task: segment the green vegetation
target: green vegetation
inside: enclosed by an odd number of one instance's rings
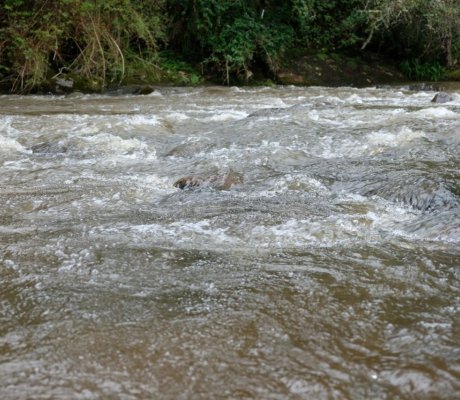
[[[282,1],[273,0],[6,0],[0,2],[0,83],[14,92],[26,92],[46,88],[54,78],[72,78],[87,90],[102,90],[108,86],[131,82],[164,82],[193,85],[202,82],[203,76],[224,84],[248,82],[255,72],[265,79],[273,79],[285,55],[300,47],[326,56],[337,53],[350,53],[357,57],[365,51],[376,52],[395,59],[409,79],[440,79],[454,69],[460,54],[460,2],[456,0],[290,0]]]
[[[424,63],[417,59],[411,59],[409,60],[405,60],[401,63],[400,68],[410,79],[419,81],[424,80],[437,81],[443,76],[445,72],[445,68],[438,62],[430,62]]]
[[[165,37],[166,16],[162,10],[163,5],[161,1],[150,2],[146,1],[114,0],[106,1],[80,0],[5,0],[3,4],[4,12],[0,14],[0,63],[3,77],[11,81],[12,91],[28,91],[42,84],[50,77],[69,73],[85,80],[92,89],[100,89],[111,83],[121,82],[133,63],[149,71],[154,71],[156,66],[158,45]]]
[[[365,48],[374,38],[374,33],[379,38],[373,42],[388,46],[387,50],[392,52],[397,56],[410,59],[420,59],[424,62],[441,62],[448,67],[453,67],[460,53],[460,3],[456,0],[402,0],[398,1],[390,0],[369,0],[366,4],[364,11],[368,19],[367,29],[368,37],[361,48]]]
[[[170,82],[181,85],[197,85],[202,83],[203,79],[201,75],[188,63],[182,60],[179,55],[171,51],[162,51],[159,58],[160,62],[160,67],[163,73],[163,76]]]

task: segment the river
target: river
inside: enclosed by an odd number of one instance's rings
[[[149,95],[0,96],[0,399],[460,399],[460,91],[451,89],[452,102],[432,104],[433,92],[407,90],[403,87],[372,88],[276,87],[247,88],[201,87],[197,88],[159,88]],[[173,186],[185,177],[183,188]]]

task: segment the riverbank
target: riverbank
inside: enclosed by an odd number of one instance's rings
[[[401,83],[409,79],[399,70],[395,61],[386,59],[376,54],[366,53],[359,56],[353,56],[337,53],[313,52],[296,52],[284,60],[276,74],[277,81],[282,84],[326,86],[355,86],[359,87],[377,84],[382,84]]]
[[[268,70],[265,66],[256,64],[252,69],[248,68],[244,75],[231,81],[232,85],[246,86],[277,85],[318,86],[342,86],[363,87],[375,85],[400,84],[413,81],[398,68],[398,62],[373,53],[363,53],[356,55],[315,51],[297,50],[291,52],[282,59],[275,68]],[[225,85],[220,75],[205,70],[202,64],[192,65],[179,59],[168,53],[166,57],[161,60],[158,66],[147,67],[144,63],[142,67],[130,66],[123,78],[116,82],[104,82],[100,80],[88,79],[74,72],[70,73],[60,72],[54,74],[44,82],[29,91],[33,94],[69,94],[74,92],[91,93],[97,93],[106,92],[114,94],[149,94],[153,91],[155,86],[176,86]],[[444,73],[443,77],[448,81],[460,81],[460,69]],[[5,79],[0,85],[0,93],[7,94],[12,92],[12,83]],[[435,88],[444,86],[441,81],[429,85]]]

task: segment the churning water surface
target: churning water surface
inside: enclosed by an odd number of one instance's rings
[[[460,92],[451,91],[452,101],[444,104],[431,103],[433,92],[413,92],[400,88],[205,88],[160,88],[149,96],[1,96],[0,106],[0,399],[460,399]],[[185,177],[195,184],[177,188],[173,183]]]

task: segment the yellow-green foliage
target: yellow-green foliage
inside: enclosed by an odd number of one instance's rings
[[[1,73],[12,81],[12,91],[27,91],[43,83],[49,76],[50,70],[54,73],[70,72],[97,83],[101,89],[111,82],[121,81],[125,75],[127,58],[140,55],[151,63],[155,60],[158,41],[164,39],[165,22],[162,11],[163,1],[154,1],[108,0],[104,1],[88,0],[5,0],[4,11],[0,17],[0,57]]]

